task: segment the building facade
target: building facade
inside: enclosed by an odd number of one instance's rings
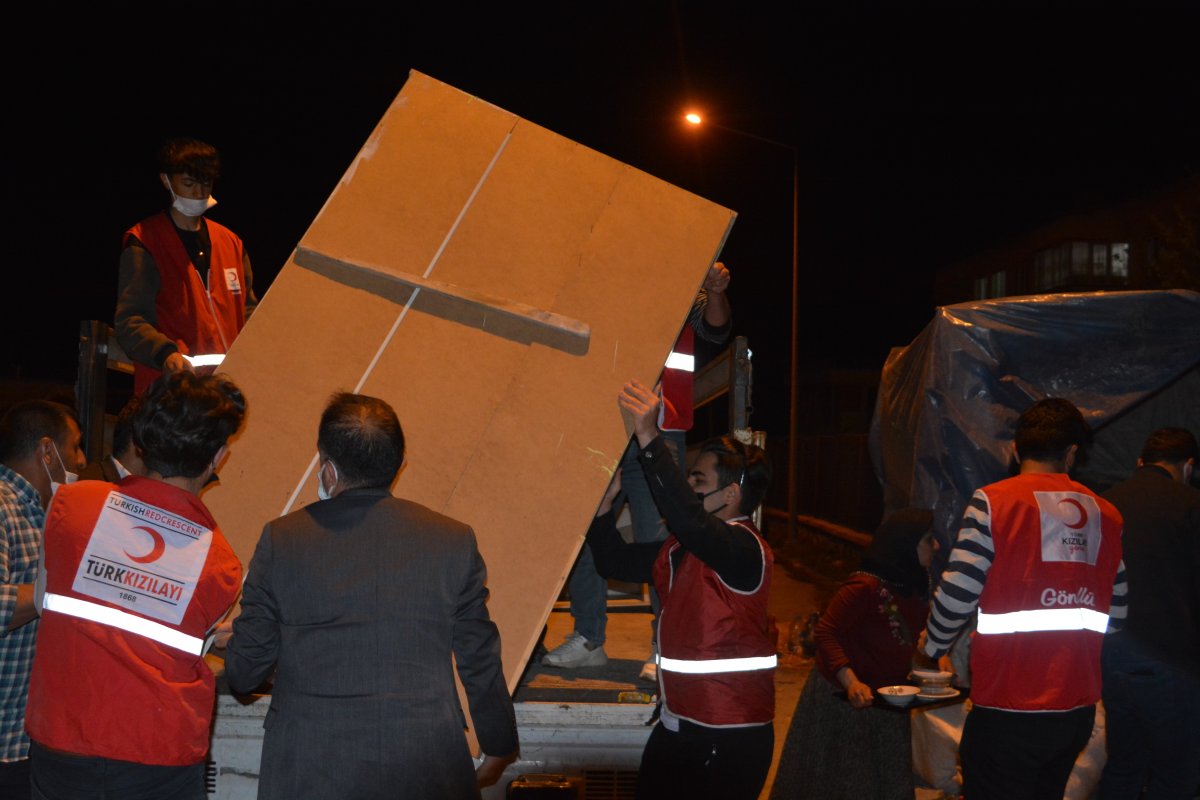
[[[1200,289],[1200,176],[1194,176],[1157,192],[1102,209],[1067,216],[956,263],[938,272],[934,284],[935,305],[1001,297],[1066,292],[1189,288]]]

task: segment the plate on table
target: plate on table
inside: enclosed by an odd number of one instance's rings
[[[926,700],[943,700],[957,698],[962,692],[956,688],[951,687],[944,689],[922,689],[916,697]]]

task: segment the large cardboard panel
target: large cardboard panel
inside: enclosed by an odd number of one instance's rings
[[[489,568],[490,610],[502,633],[508,685],[515,686],[580,547],[586,528],[628,439],[615,402],[620,385],[630,377],[655,382],[707,270],[720,252],[735,214],[414,71],[275,281],[224,362],[224,368],[246,391],[250,409],[246,426],[206,500],[244,563],[249,561],[264,522],[316,499],[313,472],[318,417],[332,391],[343,389],[381,396],[395,407],[406,432],[409,458],[394,491],[473,525]],[[456,301],[406,282],[406,276],[435,280],[473,294],[550,312],[586,326],[587,336],[568,336],[474,301]],[[302,256],[310,251],[326,258],[319,265]]]

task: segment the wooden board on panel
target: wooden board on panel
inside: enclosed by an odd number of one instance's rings
[[[248,563],[264,522],[314,500],[317,420],[331,392],[344,389],[382,397],[396,409],[405,431],[409,457],[394,492],[473,525],[489,568],[490,610],[501,631],[507,680],[514,687],[577,555],[590,520],[628,439],[616,405],[618,389],[630,377],[655,382],[708,269],[720,252],[734,213],[414,71],[270,287],[221,368],[242,386],[250,403],[247,424],[206,500],[243,562]]]

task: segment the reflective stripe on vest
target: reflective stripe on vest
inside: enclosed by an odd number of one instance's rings
[[[694,355],[673,351],[669,355],[665,364],[665,368],[678,370],[688,372],[694,372]]]
[[[146,637],[193,655],[200,655],[204,648],[204,640],[183,633],[177,630],[153,621],[106,606],[54,593],[46,593],[43,598],[43,609],[84,619]]]
[[[1024,632],[1086,630],[1105,633],[1108,626],[1109,615],[1091,609],[1083,608],[1069,609],[1044,609],[1019,611],[997,614],[989,614],[979,611],[976,631],[981,634],[1000,634]]]
[[[218,366],[223,362],[224,354],[202,354],[198,355],[183,355],[184,359],[188,361],[193,367]]]
[[[660,655],[658,659],[659,666],[667,671],[690,674],[702,674],[751,671],[774,668],[777,664],[777,655],[740,658],[697,660],[687,660],[664,657]]]

